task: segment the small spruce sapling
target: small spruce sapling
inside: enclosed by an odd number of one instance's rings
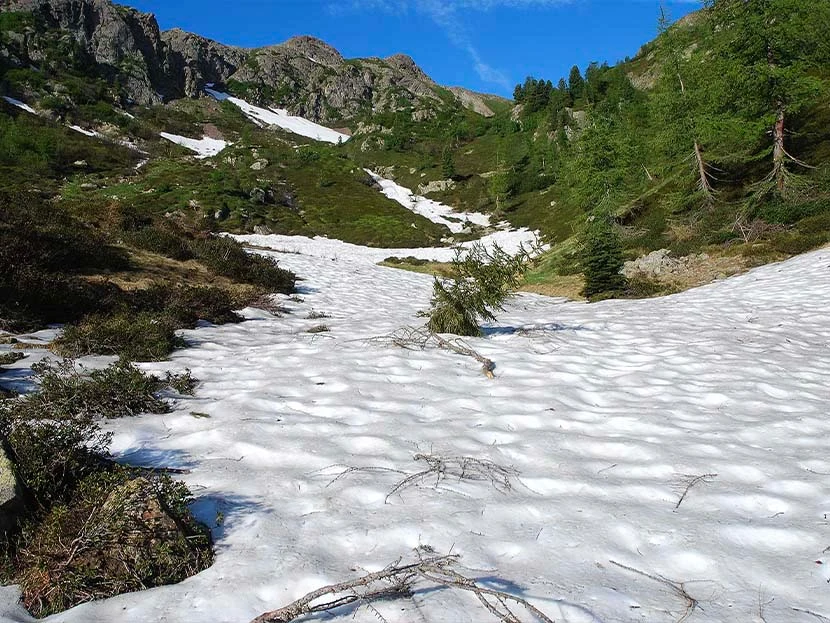
[[[619,292],[626,288],[626,279],[621,273],[624,264],[622,244],[613,223],[612,217],[608,214],[601,211],[591,217],[584,234],[583,247],[583,269],[585,280],[584,296],[590,298],[598,295]]]
[[[445,179],[453,179],[456,175],[455,165],[452,153],[448,148],[444,150],[442,157],[442,174]]]
[[[503,309],[502,304],[515,293],[534,256],[538,253],[538,245],[528,249],[523,247],[513,256],[495,244],[491,250],[480,243],[474,243],[466,253],[459,250],[452,263],[452,278],[445,280],[435,277],[431,309],[425,313],[429,318],[427,328],[434,333],[448,333],[465,336],[481,336],[480,320],[495,320],[494,312]]]

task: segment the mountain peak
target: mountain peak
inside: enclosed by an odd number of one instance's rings
[[[293,51],[298,54],[305,56],[311,60],[327,66],[335,66],[343,63],[344,59],[340,53],[332,46],[318,38],[307,35],[303,35],[290,38],[285,42],[272,48],[280,48]]]

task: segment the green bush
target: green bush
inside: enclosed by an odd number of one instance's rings
[[[828,212],[805,218],[801,220],[795,225],[798,232],[809,235],[816,234],[821,234],[830,235],[830,210]]]
[[[194,254],[190,247],[190,243],[183,233],[155,227],[146,227],[139,229],[122,232],[121,236],[125,243],[131,246],[158,254],[179,261],[186,261],[194,258]]]
[[[294,290],[295,276],[289,271],[279,268],[275,260],[261,255],[247,253],[239,242],[227,237],[211,237],[206,239],[194,240],[191,247],[197,259],[215,273],[232,279],[236,281],[266,288],[274,292],[289,293]]]
[[[103,311],[112,307],[121,296],[121,290],[109,283],[93,283],[70,273],[97,270],[122,270],[130,265],[124,250],[110,246],[102,233],[84,225],[55,206],[45,204],[33,194],[0,193],[0,273],[0,326],[12,329],[34,328],[48,323],[73,321],[95,310]]]
[[[47,324],[75,321],[92,312],[112,309],[122,297],[122,291],[111,283],[95,283],[74,276],[57,273],[29,266],[0,271],[0,328],[15,331],[34,330]]]
[[[68,499],[77,483],[100,468],[106,461],[110,436],[100,430],[97,420],[133,416],[143,413],[167,413],[170,405],[155,394],[168,387],[189,391],[195,382],[188,372],[182,375],[168,374],[164,380],[142,372],[130,364],[122,361],[100,370],[86,371],[69,361],[57,363],[48,361],[31,366],[37,375],[39,391],[16,399],[0,403],[0,435],[7,440],[19,480],[39,508],[47,508],[56,502]]]
[[[93,419],[109,419],[133,416],[143,413],[165,413],[169,411],[169,405],[154,394],[178,379],[174,377],[164,380],[143,372],[131,364],[122,360],[102,369],[87,372],[70,361],[55,364],[50,362],[36,364],[32,366],[38,377],[39,391],[26,398],[21,407],[24,417],[36,419],[62,420],[74,417],[81,417]]]
[[[159,361],[167,358],[172,351],[185,345],[183,340],[175,335],[177,326],[173,318],[165,314],[120,312],[110,315],[94,314],[86,317],[80,322],[66,326],[61,337],[53,343],[53,351],[64,357],[77,357],[95,354],[104,355],[116,355],[132,361]]]
[[[817,233],[801,234],[797,232],[786,232],[775,235],[772,239],[771,244],[772,248],[777,251],[789,255],[797,255],[819,247],[830,241],[830,235],[827,233]]]
[[[522,277],[529,267],[530,253],[523,248],[516,255],[510,255],[496,245],[490,250],[480,243],[475,243],[466,253],[458,251],[452,263],[453,279],[443,280],[435,278],[428,324],[428,329],[434,333],[449,333],[466,336],[477,336],[481,334],[479,319],[495,320],[494,311],[502,309],[502,304],[518,289]]]
[[[56,206],[47,204],[30,193],[15,193],[1,192],[0,197],[0,264],[9,270],[32,266],[45,270],[65,272],[94,269],[118,270],[129,267],[128,258],[122,249],[111,246],[104,234],[80,222]]]
[[[133,307],[138,310],[164,314],[173,320],[178,328],[193,328],[200,319],[215,324],[222,324],[239,322],[243,319],[234,310],[244,306],[243,301],[239,301],[226,289],[213,286],[190,286],[178,285],[174,286],[158,284],[146,289],[133,293]]]

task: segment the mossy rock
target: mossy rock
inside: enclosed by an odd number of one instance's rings
[[[24,543],[16,558],[17,571],[14,580],[21,585],[23,605],[35,616],[41,617],[62,611],[88,601],[179,582],[203,570],[212,564],[213,554],[208,530],[194,520],[187,507],[189,496],[186,487],[167,478],[133,477],[127,470],[117,469],[112,472],[94,475],[84,480],[71,504],[55,506],[41,522],[23,534]]]

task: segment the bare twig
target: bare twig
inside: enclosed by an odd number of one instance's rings
[[[769,623],[765,617],[764,611],[765,607],[772,603],[774,601],[774,597],[765,602],[764,603],[761,589],[759,587],[758,602],[758,609],[759,607],[758,616],[762,623]]]
[[[685,583],[673,580],[657,574],[651,574],[629,566],[610,560],[611,564],[621,568],[658,582],[670,588],[676,595],[684,600],[686,604],[686,609],[683,614],[676,623],[681,623],[689,618],[693,612],[700,607],[698,600],[689,595],[685,588]]]
[[[793,607],[792,610],[794,611],[803,613],[814,617],[818,619],[823,622],[830,622],[830,617],[825,616],[810,610],[796,607]]]
[[[420,453],[413,456],[414,460],[426,464],[425,469],[412,473],[401,470],[374,466],[360,467],[337,465],[329,466],[343,469],[328,483],[327,487],[351,474],[361,472],[390,472],[405,476],[389,492],[386,497],[387,503],[391,496],[411,486],[415,486],[428,479],[434,478],[436,487],[448,478],[455,478],[461,481],[487,482],[500,493],[506,493],[513,489],[513,481],[519,481],[520,472],[511,466],[501,465],[487,459],[465,456],[445,456]]]
[[[687,480],[686,485],[674,509],[678,509],[681,504],[687,496],[691,489],[699,483],[711,483],[712,479],[716,478],[719,474],[712,473],[695,476],[686,476]]]
[[[461,355],[470,357],[482,364],[482,371],[490,379],[496,378],[493,372],[496,366],[493,361],[479,354],[459,338],[449,340],[429,331],[426,327],[404,327],[388,335],[371,338],[370,342],[391,344],[402,348],[423,350],[432,347],[451,351]]]
[[[375,609],[371,602],[381,599],[406,595],[411,593],[417,580],[424,580],[432,584],[472,592],[490,613],[504,623],[520,623],[520,619],[511,609],[509,604],[521,606],[542,623],[554,623],[554,621],[526,600],[517,596],[478,585],[476,581],[456,571],[453,567],[460,560],[458,555],[422,557],[419,550],[418,561],[410,564],[401,564],[401,558],[381,570],[358,578],[318,588],[288,605],[258,617],[250,623],[289,623],[304,615],[330,611],[340,607],[360,602],[370,608],[379,619],[383,620],[382,614]],[[330,599],[321,603],[314,603],[322,598]]]

